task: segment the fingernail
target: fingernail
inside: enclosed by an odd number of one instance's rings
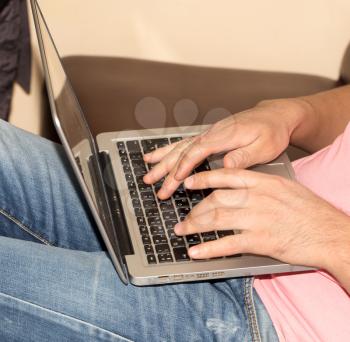
[[[194,180],[193,182],[193,176],[191,176],[187,178],[184,182],[184,184],[186,188],[190,188],[193,184]]]
[[[174,231],[176,235],[181,235],[182,231],[182,228],[181,223],[177,223],[174,227]]]
[[[179,171],[176,171],[175,175],[174,173],[174,177],[177,181],[181,181],[181,178],[179,177],[180,173]]]
[[[151,178],[152,178],[150,173],[147,174],[143,177],[143,181],[146,183],[150,183],[151,182]]]
[[[194,257],[194,258],[199,256],[200,254],[200,248],[196,247],[193,247],[189,249],[188,252],[190,257]]]

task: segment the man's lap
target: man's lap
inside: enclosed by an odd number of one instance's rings
[[[3,322],[0,335],[11,340],[11,336],[23,336],[24,340],[60,341],[67,339],[119,341],[124,339],[161,341],[190,340],[226,340],[251,341],[252,310],[245,302],[251,288],[250,279],[235,279],[224,281],[140,288],[122,285],[105,251],[94,224],[62,150],[60,146],[14,128],[0,121],[0,159],[2,163],[0,170],[0,236],[0,317]],[[274,330],[263,306],[259,304],[267,323],[265,330],[275,337]],[[26,332],[18,331],[26,326],[30,330]]]
[[[148,287],[126,286],[120,282],[111,262],[104,252],[83,252],[47,246],[32,242],[0,237],[0,267],[1,271],[0,292],[0,301],[2,324],[0,335],[13,333],[11,327],[17,328],[13,321],[18,315],[16,308],[20,308],[22,317],[34,320],[38,328],[45,326],[62,314],[65,320],[56,322],[56,332],[49,339],[55,341],[55,335],[64,336],[76,321],[83,322],[103,331],[137,341],[200,341],[204,340],[237,341],[251,341],[249,322],[245,306],[245,278],[228,281],[209,282]],[[32,329],[27,334],[34,334],[33,341],[38,332]],[[81,324],[81,329],[86,335],[85,326]],[[40,312],[34,314],[32,310]]]

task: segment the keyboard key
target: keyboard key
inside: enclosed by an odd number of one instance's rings
[[[142,140],[141,143],[144,153],[149,153],[149,152],[154,150],[155,148],[154,144],[153,144],[151,139],[144,139],[146,140]]]
[[[215,239],[216,241],[217,236],[216,238],[216,233],[213,231],[209,232],[201,233],[201,234],[204,240],[204,238],[209,238],[211,237]]]
[[[165,235],[165,231],[163,227],[160,225],[153,225],[155,226],[150,226],[150,231],[152,236],[155,235]]]
[[[176,199],[187,198],[187,194],[185,190],[176,190],[173,195],[173,198]]]
[[[145,213],[146,217],[160,217],[160,214],[158,209],[156,208],[153,208],[149,209],[145,209]]]
[[[144,167],[134,167],[133,170],[135,175],[138,176],[142,176],[142,179],[143,177],[147,172],[146,168]]]
[[[144,225],[146,225],[146,221],[144,217],[143,216],[139,216],[138,218],[137,216],[137,221],[139,226]]]
[[[134,181],[131,181],[127,182],[127,183],[129,191],[132,190],[136,190],[136,183],[135,185]]]
[[[141,149],[138,141],[136,140],[132,140],[134,141],[127,141],[126,143],[129,153],[136,152],[141,152]]]
[[[141,192],[141,198],[143,201],[146,200],[151,200],[155,201],[155,197],[153,193],[154,192],[148,191],[150,192]]]
[[[137,199],[138,197],[138,192],[135,190],[130,190],[129,193],[131,198],[133,199]]]
[[[175,200],[175,204],[176,208],[181,208],[185,207],[189,208],[190,207],[189,204],[188,200],[185,198],[186,199],[181,199]]]
[[[141,235],[144,236],[148,236],[149,234],[148,235],[148,230],[147,226],[142,226],[144,225],[140,226],[139,225],[139,230]]]
[[[153,245],[144,245],[144,247],[146,255],[150,255],[154,254],[154,250],[152,246]]]
[[[200,244],[201,242],[200,236],[197,234],[190,234],[192,235],[188,235],[187,234],[186,239],[189,245],[193,245]]]
[[[154,208],[158,208],[157,205],[156,201],[154,200],[143,200],[143,204],[145,209]]]
[[[166,236],[164,235],[154,235],[153,238],[153,243],[156,245],[163,244],[167,244],[168,241]]]
[[[167,254],[158,254],[158,259],[159,263],[172,262],[173,262],[173,258],[171,254],[169,253],[165,253]]]
[[[159,245],[155,245],[155,247],[157,254],[171,253],[170,252],[170,248],[168,244],[157,244]]]
[[[147,221],[149,226],[156,225],[161,225],[162,223],[162,222],[160,218],[161,217],[151,217],[147,218]]]
[[[160,148],[169,144],[169,142],[167,138],[156,138],[154,139],[146,139],[141,141],[141,144],[145,154],[146,153],[153,151],[158,148]]]
[[[173,227],[179,222],[176,220],[166,220],[165,222],[165,226],[167,230],[169,229],[173,229]]]
[[[124,164],[123,167],[124,173],[131,173],[131,168],[129,164]]]
[[[144,166],[145,168],[145,163],[143,159],[135,159],[131,160],[131,162],[134,168],[135,167],[140,167]]]
[[[182,184],[180,184],[177,189],[177,191],[185,191],[184,185]]]
[[[213,241],[217,239],[216,233],[213,231],[211,232],[207,232],[201,233],[203,241],[204,242]]]
[[[118,151],[122,151],[121,150],[125,151],[126,149],[124,142],[117,142],[117,147]]]
[[[134,208],[137,207],[141,207],[141,203],[139,199],[132,199],[132,204]]]
[[[174,256],[176,261],[189,261],[190,259],[188,255],[187,251],[188,250],[184,247],[173,248]]]
[[[168,229],[167,232],[168,236],[170,240],[179,237],[175,234],[174,229]]]
[[[175,238],[171,238],[170,242],[173,248],[181,247],[185,247],[186,246],[185,241],[182,237],[177,237]]]
[[[147,260],[149,264],[155,264],[157,263],[155,255],[151,254],[149,255],[147,255]]]
[[[153,139],[152,138],[153,144],[154,142],[157,147],[158,148],[159,148],[169,145],[169,141],[168,138],[161,138],[159,139]]]
[[[191,202],[199,202],[203,199],[203,195],[201,191],[188,191],[187,190],[188,196]]]
[[[131,160],[143,160],[143,156],[141,152],[132,152],[128,154],[130,155],[129,156]]]
[[[127,151],[125,150],[119,150],[119,156],[122,158],[126,157],[127,159]]]
[[[152,186],[144,183],[142,184],[138,184],[138,188],[140,192],[148,191],[152,191]]]
[[[171,137],[170,139],[170,143],[174,143],[182,140],[184,138],[180,137]]]
[[[127,182],[133,182],[134,180],[134,178],[132,174],[130,173],[125,173],[124,176],[125,174],[125,178]]]
[[[227,236],[234,235],[234,232],[231,230],[218,230],[217,233],[218,237],[221,238]]]
[[[174,212],[168,211],[164,211],[166,212],[162,212],[163,219],[166,220],[176,220],[177,218],[176,213]]]
[[[180,217],[185,217],[189,214],[190,210],[190,208],[181,208],[177,209],[177,212]]]
[[[135,216],[142,216],[143,215],[143,211],[142,208],[138,207],[136,207],[134,208]]]
[[[147,244],[151,244],[151,240],[149,236],[150,235],[142,235],[142,240],[144,245]]]
[[[123,167],[125,165],[130,165],[129,162],[129,160],[127,156],[122,156],[124,157],[120,157]]]
[[[168,201],[159,201],[161,211],[174,211],[174,206],[171,200],[166,200]]]

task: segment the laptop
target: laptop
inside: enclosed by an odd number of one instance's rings
[[[142,179],[151,167],[143,162],[143,154],[187,137],[197,135],[209,126],[176,127],[163,129],[107,132],[93,136],[64,69],[42,13],[36,0],[31,0],[32,9],[45,77],[53,121],[64,148],[104,241],[111,259],[122,282],[142,286],[159,284],[206,280],[309,270],[305,267],[287,264],[268,257],[247,254],[204,260],[192,260],[187,253],[188,247],[203,242],[219,239],[226,235],[239,234],[233,225],[232,230],[215,231],[181,237],[175,235],[173,228],[176,223],[184,219],[193,206],[200,202],[210,191],[189,191],[180,186],[170,199],[162,201],[156,197],[156,191],[161,187],[161,182],[151,185],[145,184]],[[292,179],[293,171],[287,155],[284,153],[271,163],[254,167],[256,171],[276,174]],[[222,167],[222,160],[218,158],[211,158],[195,169],[194,173]]]

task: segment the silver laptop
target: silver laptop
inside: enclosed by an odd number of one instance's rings
[[[126,284],[131,283],[142,286],[146,285],[205,280],[307,270],[305,267],[291,265],[266,257],[245,254],[209,260],[191,260],[186,252],[191,245],[220,238],[227,235],[240,233],[233,228],[229,231],[218,231],[181,237],[175,236],[173,226],[185,217],[194,205],[203,199],[211,191],[187,191],[181,186],[168,201],[160,201],[155,194],[161,183],[147,185],[141,179],[151,166],[144,163],[143,154],[189,136],[193,136],[205,130],[208,126],[183,127],[102,133],[94,139],[62,65],[58,53],[36,0],[31,0],[34,19],[46,81],[53,120],[62,143],[94,217],[120,279]],[[283,154],[276,160],[271,163],[254,167],[258,171],[281,175],[288,178],[293,178],[293,172],[287,155]],[[221,167],[220,159],[206,160],[195,172]]]

